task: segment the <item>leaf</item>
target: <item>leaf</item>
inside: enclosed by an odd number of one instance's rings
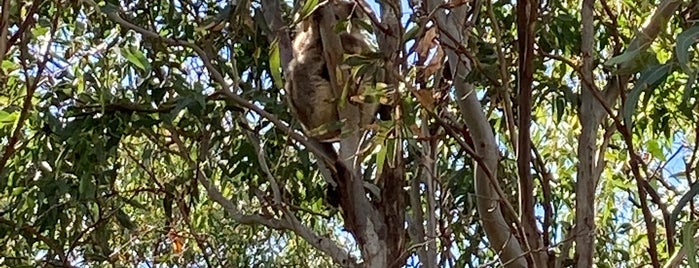
[[[133,64],[140,69],[146,72],[150,72],[151,68],[150,62],[147,59],[142,52],[134,47],[127,47],[121,50],[122,54],[129,62]]]
[[[435,106],[435,101],[433,97],[433,92],[430,90],[424,89],[420,89],[414,92],[414,94],[420,104],[424,107],[429,110],[433,110]]]
[[[14,124],[18,116],[18,113],[16,112],[12,112],[12,113],[2,110],[0,110],[0,128],[5,127],[3,126]]]
[[[657,63],[657,59],[654,52],[647,49],[649,46],[645,46],[629,51],[627,51],[622,54],[612,58],[605,63],[606,66],[612,67],[618,65],[618,68],[614,72],[615,74],[624,75],[631,75],[643,70],[648,66],[654,63]]]
[[[146,205],[142,204],[137,201],[132,199],[133,198],[123,198],[122,201],[131,206],[138,209],[143,209],[143,210],[147,209]]]
[[[282,78],[281,73],[281,63],[279,45],[278,39],[275,39],[271,44],[269,59],[270,69],[271,75],[273,79],[274,83],[277,88],[282,88],[283,86]]]
[[[685,73],[690,73],[691,71],[688,65],[689,59],[689,50],[693,44],[695,44],[699,36],[699,26],[694,26],[684,31],[677,36],[677,43],[675,48],[675,52],[677,55],[678,62]]]
[[[346,54],[343,60],[343,64],[350,66],[361,66],[373,63],[373,59],[369,57],[362,55],[356,55]]]
[[[80,180],[79,188],[79,192],[80,196],[84,199],[90,199],[94,197],[95,193],[96,187],[90,175],[83,175]]]
[[[205,19],[202,25],[196,28],[197,31],[207,31],[205,30],[214,31],[221,31],[232,14],[234,9],[235,5],[227,5],[224,9],[220,11],[215,16]]]
[[[608,66],[612,66],[620,64],[628,63],[630,62],[639,55],[640,55],[643,50],[641,49],[643,48],[639,48],[634,50],[628,51],[626,51],[620,55],[614,57],[607,61],[604,65]]]
[[[435,42],[434,41],[437,36],[437,27],[433,27],[428,30],[427,30],[423,36],[419,41],[416,48],[416,51],[420,56],[425,57],[428,55],[430,49],[435,46]]]
[[[3,60],[1,64],[0,63],[0,68],[7,74],[8,74],[15,70],[20,68],[20,65],[12,61],[7,60]]]
[[[566,102],[564,98],[556,98],[555,103],[555,107],[557,112],[556,115],[556,122],[561,122],[565,111]]]
[[[136,225],[132,222],[130,218],[123,210],[124,209],[118,209],[116,212],[116,218],[119,224],[120,225],[125,228],[129,230],[133,230],[136,229]]]
[[[673,178],[677,180],[685,180],[687,179],[687,175],[685,171],[679,171],[681,172],[674,173],[668,176],[671,178]]]
[[[367,21],[360,19],[352,19],[351,22],[355,29],[358,28],[366,31],[370,33],[373,33],[373,27],[371,23]]]
[[[386,158],[387,158],[387,153],[388,147],[379,145],[380,149],[377,154],[376,158],[376,162],[377,168],[376,177],[378,178],[381,176]]]
[[[438,71],[442,69],[442,64],[444,60],[444,52],[441,46],[436,47],[436,53],[432,56],[429,62],[425,67],[424,72],[424,76],[427,77],[432,77],[432,75],[436,74]]]
[[[421,28],[418,26],[413,26],[407,30],[403,36],[403,42],[406,42],[415,38]]]
[[[35,26],[31,31],[34,36],[34,38],[45,35],[49,30],[50,29],[49,27],[41,26]]]
[[[177,233],[177,232],[173,230],[169,230],[168,236],[172,243],[172,249],[175,254],[179,254],[183,252],[184,246],[184,238]]]
[[[623,109],[624,123],[630,131],[632,124],[632,118],[642,92],[646,92],[646,94],[652,93],[654,89],[664,82],[672,68],[672,64],[664,64],[660,65],[654,66],[642,73],[640,78],[636,83],[634,87],[627,96],[627,98],[624,104]]]
[[[694,83],[696,82],[697,76],[699,73],[699,71],[694,71],[688,74],[687,82],[684,86],[684,88],[682,100],[682,104],[685,108],[684,112],[686,116],[692,116],[691,105],[690,98],[695,94],[691,94],[694,92]]]
[[[687,262],[689,267],[695,268],[699,267],[697,263],[696,256],[696,246],[695,241],[693,237],[696,232],[697,227],[695,222],[691,221],[686,223],[683,229],[682,235],[683,245],[686,249],[687,255]]]
[[[302,8],[299,12],[300,16],[300,20],[304,20],[305,19],[317,8],[318,4],[318,0],[310,0],[305,2],[303,7]]]
[[[665,161],[665,155],[662,148],[657,140],[649,140],[647,143],[647,149],[650,154],[655,158],[662,160],[660,161]]]

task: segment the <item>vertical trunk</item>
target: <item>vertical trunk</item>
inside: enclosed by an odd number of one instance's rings
[[[519,60],[519,111],[518,115],[519,123],[517,162],[519,179],[520,211],[520,220],[522,224],[526,243],[526,250],[531,252],[529,260],[531,267],[543,267],[545,263],[544,254],[537,250],[541,247],[540,236],[536,224],[534,208],[534,194],[533,179],[531,175],[531,143],[530,134],[532,99],[532,89],[534,69],[534,56],[535,24],[538,12],[538,4],[536,0],[518,0],[517,5],[517,24]]]
[[[356,161],[356,152],[359,147],[360,135],[354,135],[341,141],[340,156],[345,166],[351,170],[352,176],[351,182],[340,186],[343,192],[341,204],[347,228],[352,232],[359,245],[364,261],[361,266],[382,268],[389,267],[400,267],[404,266],[405,239],[406,235],[405,224],[405,197],[404,193],[405,177],[402,148],[400,142],[396,143],[395,159],[388,159],[384,164],[382,173],[377,186],[381,191],[377,201],[370,201],[365,190],[360,161]],[[400,14],[400,1],[381,1],[381,23],[391,34],[387,34],[376,30],[380,51],[388,60],[385,68],[396,68],[396,63],[401,48],[400,44],[402,33],[402,27],[399,22]],[[383,76],[379,75],[376,79],[390,85],[396,85],[397,80],[389,76]],[[397,141],[401,140],[400,136],[399,125],[392,135]],[[396,122],[400,122],[400,114],[394,114]],[[397,70],[388,70],[384,73],[391,73]],[[364,11],[370,10],[365,6]]]
[[[407,232],[405,226],[405,209],[406,205],[404,189],[406,185],[403,155],[401,128],[402,115],[398,112],[393,112],[393,119],[396,124],[393,134],[395,141],[394,161],[385,162],[379,186],[382,191],[379,209],[384,218],[384,222],[387,229],[385,240],[387,255],[387,268],[402,267],[405,263],[404,255]],[[388,34],[376,31],[380,51],[388,61],[386,73],[399,73],[399,56],[402,49],[401,43],[403,34],[403,28],[400,22],[402,8],[400,0],[379,1],[382,25],[388,30]],[[399,81],[393,75],[387,75],[380,79],[388,85],[397,86]]]
[[[403,189],[405,185],[404,166],[402,159],[398,156],[394,167],[390,167],[387,162],[384,166],[380,187],[382,190],[381,203],[379,209],[384,217],[386,225],[386,234],[385,238],[387,263],[384,267],[395,268],[403,267],[404,263],[404,257],[402,257],[405,245],[406,231],[404,227],[405,223],[405,195]],[[402,155],[399,149],[398,155]]]
[[[600,123],[607,115],[604,108],[595,95],[599,95],[608,106],[614,103],[630,78],[630,75],[618,76],[608,80],[607,84],[602,92],[593,93],[594,87],[593,73],[593,60],[592,56],[594,36],[593,17],[594,0],[584,0],[582,13],[583,25],[582,42],[581,46],[583,61],[583,66],[581,71],[582,89],[579,115],[582,127],[578,149],[579,158],[576,191],[576,243],[577,267],[592,267],[594,254],[594,194],[601,167],[595,164],[596,141]],[[659,4],[657,9],[648,21],[649,22],[630,43],[625,51],[634,51],[650,44],[664,28],[671,17],[682,1],[676,0],[664,0]],[[628,68],[627,64],[634,64],[630,61],[621,64],[620,69]]]
[[[592,267],[593,263],[594,249],[595,212],[594,201],[597,177],[595,160],[596,150],[596,145],[599,123],[595,112],[598,102],[591,91],[597,90],[587,83],[582,83],[581,104],[579,111],[579,116],[582,128],[579,140],[578,156],[579,158],[576,187],[576,210],[575,214],[576,230],[576,251],[578,267]],[[582,81],[592,81],[593,63],[592,53],[594,39],[593,16],[594,0],[584,0],[582,8],[582,40],[581,47],[583,64],[581,72]]]
[[[521,257],[524,252],[519,242],[515,237],[503,215],[500,199],[489,177],[497,178],[497,168],[499,153],[495,138],[492,129],[474,92],[473,86],[464,80],[471,71],[470,62],[466,57],[456,52],[455,48],[461,47],[461,43],[468,43],[467,37],[463,36],[466,12],[465,5],[450,9],[449,14],[441,10],[435,12],[435,21],[438,27],[449,34],[453,39],[444,36],[440,37],[440,41],[445,43],[444,47],[452,74],[457,103],[473,140],[475,150],[480,159],[480,164],[475,164],[475,189],[477,209],[484,229],[492,249],[498,252],[499,256],[503,263],[508,263],[507,267],[527,267],[527,262]],[[427,5],[427,10],[437,10],[443,2],[436,0],[428,0]],[[455,40],[462,42],[457,44]]]
[[[492,249],[500,251],[500,257],[504,263],[509,263],[508,268],[515,267],[528,267],[527,262],[520,256],[524,253],[519,242],[514,236],[504,218],[498,196],[488,177],[492,176],[497,177],[497,167],[499,155],[494,135],[477,98],[474,94],[470,94],[474,88],[466,82],[455,80],[456,95],[461,112],[464,116],[476,149],[476,153],[482,157],[483,166],[475,165],[475,185],[477,209]],[[484,170],[488,168],[489,172]]]

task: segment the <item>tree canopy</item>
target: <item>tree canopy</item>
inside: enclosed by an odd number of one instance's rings
[[[0,0],[0,245],[0,265],[12,267],[388,267],[697,267],[697,220],[699,107],[697,43],[699,36],[699,2],[672,0],[609,1],[391,0],[374,1],[352,0],[364,20],[339,20],[334,30],[357,26],[372,45],[372,52],[345,56],[339,69],[355,77],[373,77],[363,94],[343,97],[339,102],[381,103],[389,107],[390,118],[378,119],[364,129],[345,130],[333,147],[348,166],[352,183],[330,192],[332,163],[290,110],[285,85],[297,25],[326,2],[321,1],[107,0]]]

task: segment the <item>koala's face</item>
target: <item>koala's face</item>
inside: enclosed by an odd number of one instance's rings
[[[336,19],[341,20],[355,18],[359,18],[361,13],[356,3],[352,1],[342,0],[338,0],[334,2],[333,8],[336,16]]]

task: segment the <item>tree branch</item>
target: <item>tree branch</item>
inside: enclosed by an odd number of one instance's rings
[[[51,55],[50,50],[52,46],[51,45],[47,45],[43,54],[43,58],[37,65],[37,69],[34,75],[33,83],[28,83],[26,93],[17,123],[0,158],[0,174],[2,174],[8,161],[16,151],[15,146],[19,140],[26,120],[28,118],[30,109],[32,109],[32,98],[42,79],[41,79],[47,63]],[[60,13],[56,12],[53,17],[50,32],[50,37],[46,42],[50,44],[53,42],[57,28],[57,24]],[[0,43],[4,43],[6,42],[5,38],[0,39]],[[25,75],[29,81],[31,81],[29,73]],[[0,55],[4,55],[6,51],[0,51]],[[9,15],[9,11],[4,13],[3,16]],[[5,0],[3,4],[9,3],[9,0]],[[3,7],[4,12],[8,10]]]
[[[309,244],[326,253],[337,263],[346,266],[354,266],[356,261],[345,251],[329,238],[320,236],[302,224],[289,213],[285,213],[285,220],[269,219],[260,215],[245,215],[238,211],[234,203],[226,198],[201,171],[197,171],[197,179],[205,188],[209,197],[223,207],[230,215],[233,220],[242,224],[260,224],[278,230],[288,229],[305,239]],[[130,29],[146,37],[162,41],[170,45],[181,46],[190,48],[199,56],[214,80],[223,88],[213,95],[221,95],[226,99],[234,103],[257,113],[263,118],[270,120],[274,125],[291,137],[298,141],[311,151],[322,157],[330,159],[321,149],[299,134],[295,132],[273,115],[261,108],[251,103],[233,92],[230,85],[219,71],[213,65],[204,51],[196,45],[189,42],[167,38],[156,33],[133,24],[123,19],[115,12],[105,12],[109,18],[123,27]],[[98,8],[93,2],[94,7]]]
[[[437,0],[426,1],[428,11],[433,14],[437,25],[447,34],[455,38],[444,38],[440,41],[447,47],[446,52],[452,73],[454,87],[456,92],[457,102],[475,145],[476,153],[483,161],[484,166],[476,165],[475,170],[475,184],[478,210],[486,234],[492,247],[496,250],[503,250],[498,254],[503,262],[513,262],[507,267],[523,267],[527,265],[525,259],[517,258],[524,252],[517,239],[512,239],[512,233],[509,226],[503,216],[498,192],[494,190],[498,188],[496,171],[499,155],[493,132],[489,123],[476,96],[473,86],[465,80],[471,69],[470,62],[467,58],[461,56],[454,48],[462,46],[459,42],[467,43],[467,37],[461,35],[465,30],[461,28],[465,21],[465,5],[449,10],[449,14],[441,10],[442,2]],[[490,170],[490,174],[486,174],[486,170]]]
[[[18,230],[23,233],[25,237],[33,237],[43,242],[53,251],[57,254],[59,258],[63,265],[67,267],[71,267],[67,258],[67,256],[59,242],[40,233],[33,227],[29,225],[24,225],[20,226],[16,223],[3,217],[0,217],[0,223],[11,227]]]

